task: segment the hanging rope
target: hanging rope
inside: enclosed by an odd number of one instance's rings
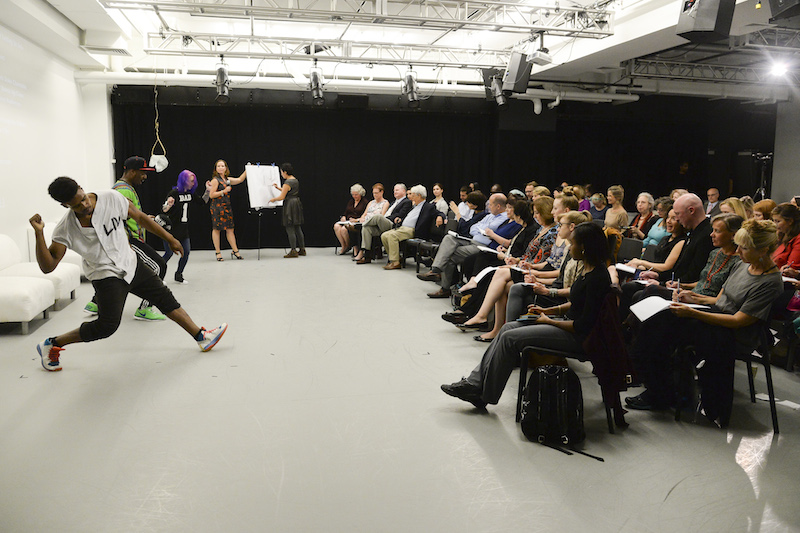
[[[162,153],[162,155],[166,156],[166,150],[160,138],[159,131],[159,121],[158,98],[158,93],[157,86],[154,86],[155,102],[155,120],[154,124],[155,134],[156,140],[151,150],[151,156],[155,154],[156,145],[160,145]]]

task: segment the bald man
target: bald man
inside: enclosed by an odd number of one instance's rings
[[[720,204],[719,200],[720,194],[718,188],[710,188],[707,192],[707,201],[705,204],[704,209],[707,217],[712,218],[717,215],[721,213],[720,208]]]

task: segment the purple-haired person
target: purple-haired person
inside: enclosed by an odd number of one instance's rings
[[[184,253],[179,260],[178,267],[174,278],[177,283],[188,283],[182,275],[188,260],[190,251],[190,243],[188,231],[189,209],[189,204],[193,202],[202,202],[201,197],[195,194],[197,187],[197,179],[195,174],[188,170],[184,170],[178,176],[177,185],[171,190],[164,203],[162,209],[166,216],[160,214],[157,220],[183,245]],[[173,254],[169,246],[165,242],[163,259],[167,263]]]

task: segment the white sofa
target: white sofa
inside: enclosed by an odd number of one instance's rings
[[[70,298],[75,299],[75,290],[79,287],[81,270],[79,266],[69,263],[61,262],[53,272],[46,274],[42,272],[37,263],[33,262],[22,262],[22,256],[15,242],[9,236],[0,234],[0,278],[39,278],[47,280],[54,286],[56,300]]]
[[[29,334],[29,323],[39,315],[46,319],[48,310],[55,305],[55,288],[52,282],[41,278],[19,277],[0,277],[0,323],[7,322],[21,322],[21,333],[25,335]]]

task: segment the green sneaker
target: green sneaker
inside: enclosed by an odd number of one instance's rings
[[[161,320],[165,320],[166,316],[154,310],[152,306],[141,309],[137,309],[133,317],[138,320],[151,321]]]
[[[90,315],[97,315],[98,313],[98,308],[97,304],[91,301],[87,303],[83,310],[86,313]]]

